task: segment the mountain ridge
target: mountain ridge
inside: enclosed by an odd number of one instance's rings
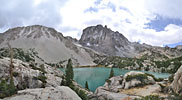
[[[7,47],[7,42],[9,42],[13,48],[22,48],[26,49],[35,48],[41,58],[43,59],[48,63],[57,63],[61,61],[68,60],[69,58],[73,58],[73,61],[75,66],[82,65],[95,65],[93,62],[93,60],[88,52],[86,52],[85,48],[77,46],[71,41],[62,35],[62,33],[56,31],[55,29],[43,26],[37,25],[32,25],[34,26],[21,27],[10,29],[2,34],[1,38],[0,47],[0,48]]]
[[[123,35],[121,33],[112,31],[111,29],[106,26],[98,25],[85,28],[81,37],[80,40],[67,36],[62,36],[64,35],[60,32],[59,32],[52,28],[43,26],[41,25],[31,25],[33,26],[19,27],[13,28],[8,30],[0,35],[0,48],[7,47],[7,42],[8,42],[15,48],[22,48],[26,49],[35,48],[35,51],[37,51],[40,57],[46,61],[48,63],[57,63],[61,61],[64,61],[70,58],[72,58],[75,66],[78,66],[95,65],[99,63],[92,62],[99,59],[101,60],[105,58],[106,57],[112,56],[116,56],[130,58],[135,58],[140,59],[144,56],[146,56],[151,60],[163,60],[171,58],[182,56],[182,47],[180,46],[175,47],[177,48],[163,47],[153,46],[146,44],[140,44],[135,42],[131,42]]]

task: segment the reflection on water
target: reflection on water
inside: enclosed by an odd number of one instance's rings
[[[89,87],[89,89],[94,92],[97,87],[104,85],[105,81],[109,76],[110,70],[110,68],[100,67],[94,67],[92,68],[74,68],[74,80],[82,86],[85,87],[85,83],[87,80]],[[128,72],[129,72],[129,70],[125,70],[117,68],[113,68],[115,76],[122,75],[123,75]],[[157,78],[166,78],[171,74],[166,73],[162,73],[146,72],[152,74]],[[141,72],[145,72],[147,71],[143,71]]]

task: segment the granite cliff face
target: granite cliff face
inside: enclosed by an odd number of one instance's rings
[[[181,94],[182,92],[182,65],[175,74],[174,76],[174,80],[171,85],[174,92],[178,94]]]
[[[106,27],[108,26],[103,27],[102,25],[98,25],[96,26],[92,26],[87,28],[83,30],[83,33],[80,40],[79,41],[80,44],[87,47],[91,48],[99,52],[105,53],[106,55],[113,56],[131,57],[134,57],[130,54],[129,54],[132,49],[135,49],[131,46],[131,42],[129,42],[127,38],[126,38],[121,34],[119,32],[115,32],[108,28]]]

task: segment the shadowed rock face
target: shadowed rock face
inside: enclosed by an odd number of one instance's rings
[[[103,52],[108,55],[118,55],[117,52],[121,52],[117,49],[127,49],[130,44],[130,43],[127,38],[126,38],[121,34],[119,32],[115,32],[108,28],[106,27],[108,26],[103,27],[102,25],[98,25],[96,26],[92,26],[87,28],[83,30],[83,33],[80,40],[79,39],[80,44],[83,44],[81,45],[86,46],[92,48],[97,51],[99,52]]]
[[[130,42],[127,38],[120,33],[119,32],[115,32],[108,28],[106,27],[108,26],[103,27],[102,25],[98,25],[96,26],[92,26],[87,28],[83,30],[83,33],[79,42],[82,46],[85,46],[95,50],[101,53],[103,53],[109,56],[113,56],[128,57],[132,58],[139,55],[139,53],[144,51],[145,49],[150,48],[152,46],[142,45],[138,43],[134,43]]]
[[[80,42],[81,44],[86,45],[88,43],[90,43],[90,45],[99,45],[112,44],[117,46],[120,47],[130,44],[130,43],[127,38],[126,38],[121,34],[119,32],[115,32],[105,26],[104,28],[102,25],[98,25],[96,26],[92,26],[87,28],[83,30],[83,33],[81,37]],[[113,43],[110,43],[111,42]]]
[[[174,80],[171,85],[174,92],[178,94],[182,93],[182,65],[175,74],[174,79]]]

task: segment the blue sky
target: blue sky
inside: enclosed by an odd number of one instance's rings
[[[168,46],[172,48],[176,47],[178,45],[182,45],[182,42],[178,42],[178,43],[171,44],[167,44],[163,46]]]
[[[181,44],[182,38],[182,9],[181,11],[182,4],[182,0],[27,0],[1,0],[0,7],[0,32],[3,32],[9,28],[20,26],[25,26],[38,24],[47,26],[52,27],[61,32],[66,36],[71,36],[79,39],[82,33],[82,30],[87,27],[99,24],[106,25],[114,31],[118,31],[128,38],[130,41],[135,42],[140,41],[140,43],[146,43],[152,45],[159,46],[163,46],[167,44],[171,44],[169,46],[173,47],[176,45]]]
[[[182,26],[182,20],[181,19],[173,18],[164,17],[157,15],[159,16],[155,16],[157,17],[153,20],[150,21],[152,22],[145,24],[149,26],[146,28],[154,29],[159,32],[160,31],[164,31],[165,27],[170,24],[172,24]]]

